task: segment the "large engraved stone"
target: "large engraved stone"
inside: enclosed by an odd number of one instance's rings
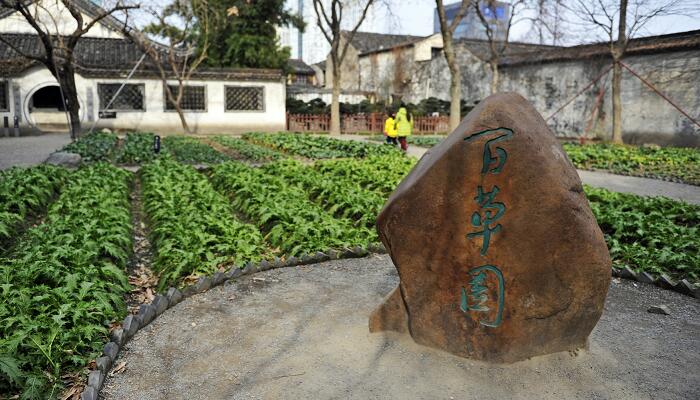
[[[499,362],[512,362],[543,354],[576,349],[586,345],[587,338],[600,317],[611,277],[611,262],[604,238],[589,207],[576,171],[557,140],[536,110],[522,97],[513,93],[492,95],[477,106],[448,137],[426,154],[392,194],[377,220],[380,237],[390,254],[400,276],[400,284],[370,316],[370,331],[390,330],[409,333],[416,342],[466,357]]]

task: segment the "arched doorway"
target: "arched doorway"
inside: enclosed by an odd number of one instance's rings
[[[38,88],[30,97],[27,105],[28,107],[29,119],[36,128],[44,132],[69,132],[69,127],[67,121],[66,111],[62,99],[60,87],[56,83]]]

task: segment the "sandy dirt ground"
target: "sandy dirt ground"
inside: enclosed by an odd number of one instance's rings
[[[369,334],[367,326],[368,314],[397,283],[398,277],[388,256],[372,256],[364,259],[338,260],[310,266],[273,270],[243,278],[189,299],[169,310],[135,336],[117,361],[126,363],[123,371],[107,379],[102,395],[107,399],[642,399],[700,399],[700,302],[677,293],[638,283],[615,280],[611,286],[602,318],[590,337],[589,348],[576,353],[562,353],[539,357],[509,365],[495,365],[462,358],[415,344],[409,337],[396,334]],[[672,315],[651,314],[646,311],[650,305],[667,304]]]

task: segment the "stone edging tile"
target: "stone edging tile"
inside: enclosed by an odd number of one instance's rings
[[[110,335],[110,341],[104,346],[102,355],[96,359],[96,368],[90,371],[88,375],[87,383],[81,395],[81,400],[97,400],[106,377],[116,360],[121,349],[138,331],[146,326],[168,309],[179,303],[183,300],[196,294],[202,293],[227,281],[271,269],[290,267],[313,264],[338,259],[360,258],[372,254],[385,254],[387,249],[381,244],[371,244],[365,248],[357,246],[339,251],[333,250],[311,254],[304,254],[299,257],[290,257],[285,260],[277,258],[273,260],[264,260],[258,263],[247,262],[243,267],[235,266],[225,272],[217,272],[212,275],[200,277],[196,283],[185,287],[181,290],[171,286],[166,292],[156,295],[151,303],[140,304],[138,314],[130,314],[126,316],[120,327],[112,331]]]
[[[156,295],[150,304],[141,304],[137,314],[130,314],[123,320],[121,328],[114,329],[110,336],[110,341],[104,346],[102,355],[96,359],[96,368],[89,372],[86,386],[81,395],[81,400],[97,400],[106,377],[116,360],[121,349],[136,333],[140,329],[146,326],[168,309],[174,306],[187,298],[221,285],[227,281],[271,269],[290,267],[313,264],[338,259],[360,258],[372,254],[387,254],[386,248],[381,244],[372,244],[365,248],[358,246],[340,251],[334,250],[312,254],[305,254],[300,257],[290,257],[284,261],[278,258],[254,263],[248,262],[242,267],[234,266],[226,272],[217,272],[212,275],[200,277],[197,282],[182,289],[171,287],[164,293]],[[679,282],[675,282],[666,275],[656,278],[650,274],[643,272],[638,274],[626,266],[624,269],[612,269],[613,276],[652,284],[700,299],[700,288],[694,286],[684,279]]]
[[[685,295],[700,299],[700,287],[695,286],[685,279],[679,281],[675,281],[666,274],[662,274],[657,277],[645,271],[638,273],[627,266],[623,268],[612,268],[612,276],[632,280],[639,282],[651,284],[668,290],[672,290]]]

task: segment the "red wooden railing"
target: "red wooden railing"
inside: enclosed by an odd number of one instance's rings
[[[380,113],[374,113],[370,114],[346,114],[341,117],[341,129],[342,133],[373,133],[382,134],[384,126],[385,115]],[[287,130],[298,132],[326,132],[330,130],[330,114],[311,115],[299,114],[287,114]],[[449,120],[448,116],[423,116],[414,118],[414,134],[443,134],[448,132]]]

